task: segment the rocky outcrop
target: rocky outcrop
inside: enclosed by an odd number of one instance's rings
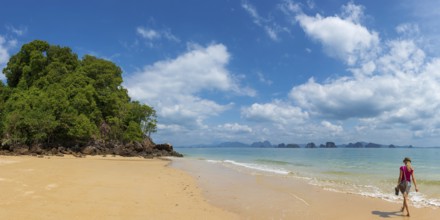
[[[316,147],[315,143],[311,142],[312,143],[308,143],[305,147],[306,148],[316,148]]]
[[[149,137],[140,142],[135,141],[127,143],[123,143],[115,141],[111,141],[107,142],[102,140],[96,140],[88,143],[83,146],[75,146],[67,148],[62,146],[51,146],[33,145],[29,147],[24,145],[16,146],[2,146],[0,149],[0,154],[7,155],[35,155],[33,156],[43,155],[62,156],[66,154],[81,157],[87,155],[117,155],[127,157],[133,157],[138,156],[146,158],[169,156],[182,157],[183,155],[175,151],[174,150],[172,145],[168,143],[164,144],[155,144]]]
[[[321,143],[320,148],[336,148],[336,146],[334,142],[326,142],[325,146],[323,143],[322,145]]]

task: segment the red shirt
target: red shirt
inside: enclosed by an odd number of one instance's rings
[[[403,173],[401,180],[401,181],[404,180],[411,182],[411,175],[412,175],[414,170],[413,169],[410,171],[409,172],[406,166],[401,166],[400,169]]]

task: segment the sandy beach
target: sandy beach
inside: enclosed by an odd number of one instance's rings
[[[238,219],[237,215],[215,207],[205,201],[194,179],[184,172],[167,167],[168,161],[157,159],[129,158],[115,157],[89,157],[85,158],[61,157],[44,157],[46,158],[0,156],[0,219],[46,219],[98,219],[102,220],[107,219]]]
[[[173,162],[160,159],[126,158],[120,157],[104,157],[100,156],[83,158],[63,157],[44,157],[46,158],[0,156],[0,219],[331,219],[411,219],[398,212],[400,204],[361,196],[327,191],[297,179],[258,175],[248,175],[234,170],[221,168],[213,164],[207,165],[184,159],[173,159]],[[429,208],[412,208],[412,219],[436,219],[440,214],[440,210]]]

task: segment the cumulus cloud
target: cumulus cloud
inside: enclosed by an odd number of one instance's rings
[[[307,83],[293,88],[288,96],[300,106],[315,115],[341,120],[346,120],[351,118],[360,119],[361,127],[380,128],[405,126],[410,129],[416,134],[439,132],[440,118],[437,113],[440,109],[440,59],[437,58],[427,61],[423,52],[413,42],[406,40],[402,41],[392,41],[387,44],[388,53],[384,54],[376,60],[377,69],[374,75],[367,77],[346,77],[323,83],[317,83],[311,78]]]
[[[378,33],[374,31],[370,31],[360,23],[363,13],[363,7],[349,3],[343,7],[342,15],[339,15],[324,17],[319,14],[312,16],[307,15],[301,12],[296,15],[295,19],[303,29],[308,36],[322,44],[325,51],[329,56],[343,60],[349,65],[354,65],[363,60],[369,59],[377,53],[379,42],[380,42]]]
[[[226,67],[230,59],[230,55],[226,47],[222,44],[214,44],[204,47],[194,44],[189,46],[187,51],[174,59],[159,61],[151,65],[146,66],[141,70],[129,76],[125,81],[124,85],[128,90],[131,97],[153,106],[156,110],[158,115],[161,119],[162,123],[169,125],[176,124],[183,126],[194,128],[203,128],[203,120],[210,116],[215,116],[229,109],[234,104],[230,103],[222,104],[199,96],[203,92],[212,92],[216,91],[241,95],[251,96],[255,96],[255,91],[251,89],[240,86],[238,80],[234,75],[230,73]]]
[[[325,120],[321,122],[321,125],[326,129],[332,134],[338,134],[342,132],[343,130],[342,126],[338,125],[335,125],[328,121],[325,121]]]
[[[236,123],[224,123],[226,124],[218,125],[218,129],[223,132],[238,133],[250,133],[252,132],[252,128],[247,125],[243,125]]]
[[[417,24],[407,23],[398,25],[395,30],[400,35],[398,39],[381,41],[378,33],[369,29],[361,24],[364,17],[364,7],[350,3],[342,7],[342,11],[339,15],[323,16],[319,14],[311,16],[304,13],[299,4],[287,0],[280,6],[287,18],[292,18],[293,24],[297,24],[304,30],[305,34],[322,45],[326,53],[345,62],[347,68],[353,75],[339,77],[328,79],[323,82],[318,82],[312,77],[306,83],[293,87],[288,95],[290,101],[254,104],[242,110],[242,116],[247,119],[270,122],[277,124],[287,123],[287,118],[281,115],[288,115],[288,109],[295,109],[296,115],[305,120],[300,129],[287,131],[284,126],[277,134],[288,134],[298,138],[322,136],[327,133],[329,138],[345,139],[350,136],[356,138],[364,138],[369,140],[380,139],[386,135],[409,141],[412,136],[416,138],[437,137],[440,133],[440,117],[437,113],[440,109],[440,58],[427,58],[420,36],[420,30]],[[278,108],[282,102],[283,107]]]
[[[254,121],[263,122],[270,122],[277,123],[283,125],[292,124],[299,124],[305,121],[309,117],[308,113],[303,111],[299,108],[277,100],[275,100],[274,102],[261,104],[257,103],[252,104],[250,107],[246,107],[242,109],[241,113],[244,118]]]

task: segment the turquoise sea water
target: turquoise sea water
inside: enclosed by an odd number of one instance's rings
[[[389,201],[400,202],[403,198],[394,195],[394,187],[396,186],[399,173],[399,167],[403,165],[402,161],[404,157],[412,157],[416,178],[420,192],[416,194],[414,185],[411,189],[411,200],[414,205],[420,207],[440,207],[440,149],[431,148],[427,149],[419,148],[403,149],[367,148],[307,149],[303,148],[295,149],[267,148],[175,148],[178,152],[183,153],[187,158],[201,160],[207,163],[214,163],[249,174],[272,175],[283,175],[288,177],[304,179],[310,184],[319,186],[327,190],[346,193],[350,193],[379,198]]]

